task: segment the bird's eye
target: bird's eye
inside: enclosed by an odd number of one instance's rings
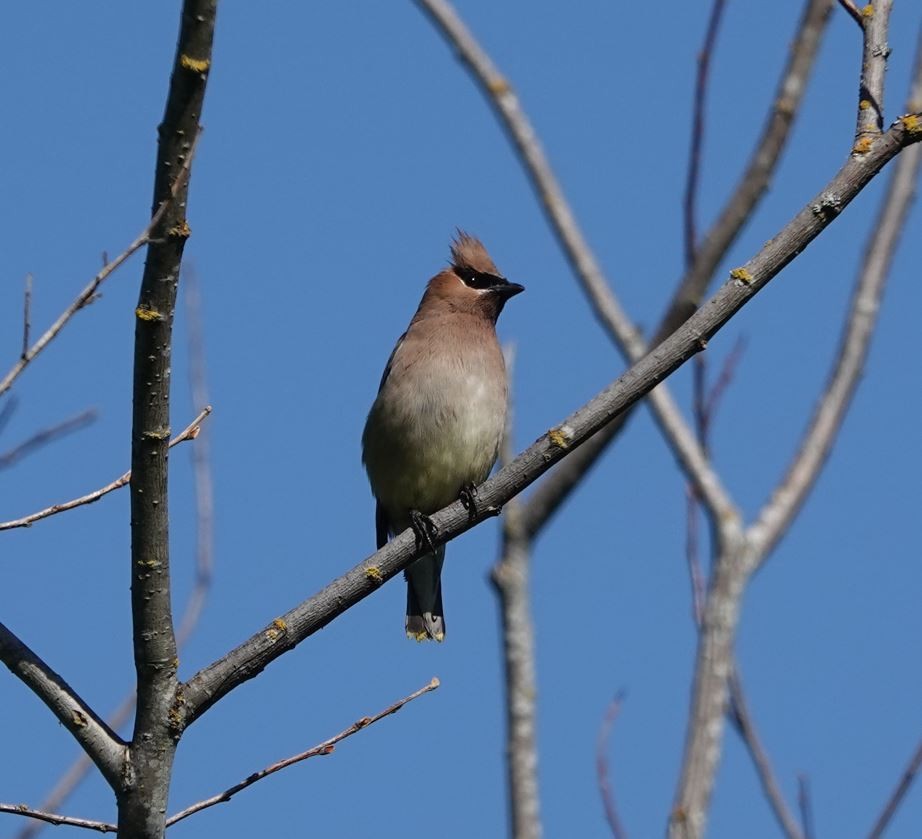
[[[478,272],[468,268],[460,269],[458,273],[467,286],[479,290],[488,289],[506,283],[502,278],[492,274],[484,272]]]

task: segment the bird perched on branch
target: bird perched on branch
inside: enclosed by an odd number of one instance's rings
[[[503,356],[495,332],[496,321],[507,300],[525,289],[504,279],[479,240],[460,230],[451,247],[451,264],[429,281],[416,313],[389,358],[362,437],[364,463],[376,502],[377,547],[382,547],[390,537],[412,526],[422,544],[431,544],[434,530],[428,516],[460,498],[469,509],[474,509],[474,487],[486,479],[496,459],[505,424],[507,397],[507,379]],[[406,634],[415,640],[443,640],[446,632],[440,578],[445,552],[444,544],[417,559],[405,572],[407,583]]]

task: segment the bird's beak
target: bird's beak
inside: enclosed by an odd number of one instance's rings
[[[493,286],[492,291],[502,298],[504,301],[524,291],[526,287],[517,283],[507,282],[501,285]]]

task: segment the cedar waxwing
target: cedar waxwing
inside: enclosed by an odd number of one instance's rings
[[[468,505],[474,504],[473,488],[486,479],[496,459],[504,430],[507,404],[507,379],[503,356],[495,332],[495,323],[507,300],[525,289],[522,285],[505,280],[478,239],[460,231],[451,247],[451,265],[431,279],[406,332],[400,337],[388,361],[362,436],[363,460],[376,501],[377,547],[382,547],[390,537],[412,526],[423,543],[429,538],[427,516],[460,498]],[[440,577],[445,551],[444,545],[416,560],[405,572],[407,583],[406,632],[409,638],[444,640],[445,630]]]

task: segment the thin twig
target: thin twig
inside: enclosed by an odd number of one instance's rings
[[[131,475],[130,469],[120,477],[103,487],[88,494],[64,503],[54,505],[22,518],[0,523],[0,531],[29,526],[38,521],[68,510],[97,501],[106,495],[124,486],[129,482]],[[193,440],[198,436],[202,422],[212,411],[211,406],[206,406],[190,424],[170,441],[169,446],[172,447],[187,440]]]
[[[700,538],[699,533],[699,500],[692,485],[686,484],[686,534],[685,545],[686,561],[692,597],[692,618],[696,627],[700,627],[703,616],[706,586],[699,551]]]
[[[863,19],[862,28],[863,44],[854,151],[857,154],[864,154],[883,129],[884,119],[884,105],[885,73],[890,50],[888,43],[888,29],[893,0],[877,0],[867,4],[861,12]]]
[[[686,560],[692,596],[692,616],[696,628],[700,628],[703,617],[706,586],[700,558],[699,513],[700,500],[693,484],[686,482]],[[703,352],[695,357],[692,365],[693,377],[693,417],[696,437],[703,453],[708,456],[709,416],[705,408],[706,396],[706,361],[707,355]]]
[[[190,816],[214,805],[230,801],[234,795],[266,777],[304,760],[320,755],[328,755],[333,752],[336,744],[384,718],[397,712],[410,702],[429,692],[433,691],[440,686],[439,678],[433,678],[428,684],[411,694],[371,717],[364,717],[354,723],[348,728],[338,734],[310,749],[282,760],[252,774],[242,781],[216,795],[192,805],[168,818],[165,825],[169,827]]]
[[[87,426],[94,422],[97,416],[96,409],[88,409],[76,415],[60,422],[55,425],[38,431],[21,443],[4,453],[0,454],[0,470],[10,467],[23,458],[34,451],[64,436]]]
[[[44,798],[37,810],[51,812],[59,810],[76,788],[85,778],[93,765],[86,753],[81,753],[66,770],[49,793]],[[106,718],[106,723],[113,731],[119,731],[130,717],[135,705],[135,695],[133,690],[122,702],[113,713]],[[14,839],[31,839],[43,830],[47,824],[41,821],[31,821],[15,834]]]
[[[725,0],[713,0],[703,44],[697,58],[697,68],[694,93],[692,126],[686,182],[683,204],[683,215],[684,247],[686,270],[693,264],[697,247],[697,230],[696,209],[704,133],[709,70],[725,5]]]
[[[703,43],[698,55],[693,104],[693,112],[683,209],[683,235],[686,272],[694,265],[697,248],[697,217],[696,210],[701,168],[710,63],[715,49],[717,37],[725,5],[724,0],[713,0]],[[705,586],[699,554],[699,538],[698,529],[700,497],[695,487],[690,482],[686,489],[686,558],[692,592],[692,612],[695,625],[700,626],[703,615],[704,593]],[[707,457],[707,414],[704,407],[706,355],[702,352],[693,361],[693,380],[695,433],[703,454]]]
[[[28,351],[30,338],[31,320],[31,310],[32,288],[33,278],[31,273],[28,273],[25,278],[24,299],[23,326],[23,338],[20,359],[26,358]]]
[[[37,341],[30,347],[24,350],[21,356],[0,382],[0,395],[6,392],[31,361],[48,346],[75,314],[94,300],[97,290],[104,281],[136,252],[151,241],[151,234],[164,215],[185,182],[189,172],[197,140],[197,136],[176,178],[168,198],[162,202],[145,227],[124,251],[111,262],[107,263],[91,280],[75,299]]]
[[[692,367],[692,415],[696,436],[704,452],[709,455],[709,430],[711,417],[706,407],[707,399],[707,353],[706,351],[695,357]]]
[[[786,802],[773,770],[767,753],[761,741],[750,713],[737,667],[734,665],[729,681],[730,717],[749,752],[759,778],[763,791],[780,826],[787,839],[806,839]]]
[[[905,797],[922,767],[922,741],[920,741],[915,751],[887,802],[869,834],[869,839],[880,839],[883,835],[889,824]]]
[[[18,406],[18,402],[15,396],[9,396],[0,409],[0,433],[1,435],[12,416]]]
[[[804,839],[815,839],[815,834],[810,791],[809,784],[809,777],[805,774],[798,775],[798,803],[801,815]]]
[[[208,429],[203,429],[191,451],[196,503],[196,568],[194,584],[177,630],[177,645],[182,647],[190,636],[198,622],[210,589],[213,576],[214,554],[214,494]],[[186,305],[189,363],[189,382],[193,405],[210,405],[205,364],[204,331],[201,307],[201,293],[197,273],[187,267],[185,271],[184,296]]]
[[[703,353],[695,357],[693,368],[693,417],[698,444],[706,457],[710,457],[710,435],[714,418],[721,399],[732,382],[745,345],[743,338],[738,338],[723,364],[717,380],[709,388],[707,381],[707,355]],[[703,615],[706,583],[700,559],[699,542],[699,508],[701,499],[693,483],[688,483],[686,491],[686,559],[692,592],[693,618],[696,626],[700,627]]]
[[[733,380],[738,366],[744,353],[747,341],[740,335],[725,359],[718,377],[707,393],[703,405],[703,415],[709,427],[722,399]],[[709,452],[709,441],[706,436],[702,443],[706,452]]]
[[[23,804],[17,805],[0,803],[0,813],[8,813],[22,816],[57,826],[64,825],[88,829],[103,833],[116,832],[118,827],[114,824],[66,816],[45,811],[32,809]]]
[[[865,23],[865,20],[855,3],[851,0],[838,0],[839,4],[859,26],[863,31]]]
[[[832,7],[832,0],[806,0],[790,50],[788,60],[782,71],[764,126],[751,155],[745,171],[714,222],[697,244],[694,263],[685,272],[650,343],[655,346],[687,319],[699,306],[717,269],[765,194],[791,134],[791,129],[799,112]]]
[[[598,732],[596,751],[596,768],[597,780],[606,820],[614,839],[627,839],[627,833],[620,819],[615,802],[614,793],[609,775],[609,767],[607,753],[611,732],[624,700],[624,692],[619,690],[607,708]]]

